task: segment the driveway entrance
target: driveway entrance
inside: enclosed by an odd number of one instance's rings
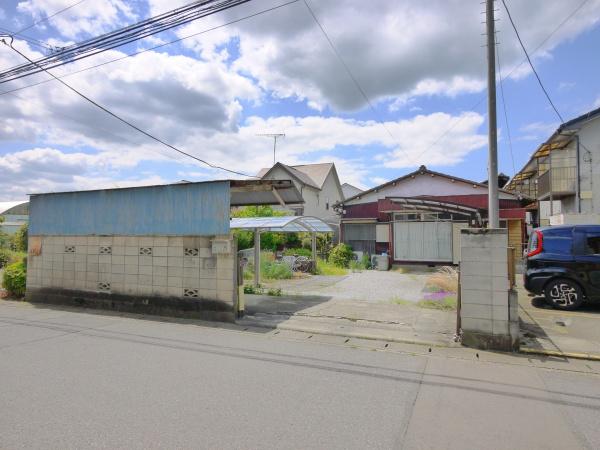
[[[283,280],[268,283],[266,287],[272,290],[281,289],[282,296],[245,295],[246,316],[240,323],[249,325],[305,331],[317,333],[347,335],[355,334],[388,340],[420,342],[442,345],[452,344],[455,331],[456,312],[452,310],[432,309],[425,307],[427,300],[440,295],[426,291],[426,279],[434,273],[433,269],[418,267],[403,272],[366,270],[359,272],[353,272],[343,276],[313,276],[301,279]]]

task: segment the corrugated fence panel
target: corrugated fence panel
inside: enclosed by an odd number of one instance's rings
[[[344,224],[344,239],[348,241],[369,240],[375,241],[376,237],[376,223],[370,224]]]
[[[96,191],[32,195],[30,203],[30,220],[29,231],[30,235],[214,235],[229,234],[230,202],[230,186],[228,181],[222,182],[182,184]]]

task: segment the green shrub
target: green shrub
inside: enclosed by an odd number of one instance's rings
[[[342,276],[347,274],[347,269],[336,266],[328,261],[318,258],[317,263],[317,269],[316,273],[319,275],[330,276]]]
[[[9,264],[10,258],[10,254],[11,252],[7,249],[0,248],[0,268],[1,268]]]
[[[292,271],[288,265],[286,264],[269,261],[261,261],[261,274],[263,278],[268,279],[288,279],[292,278]]]
[[[0,268],[14,263],[19,262],[26,260],[26,254],[21,252],[17,252],[6,248],[0,248]]]
[[[349,263],[349,267],[352,272],[359,272],[363,270],[364,268],[360,261],[355,260],[351,260]]]
[[[333,264],[338,267],[347,268],[349,267],[349,262],[353,259],[354,255],[352,251],[351,247],[344,243],[340,243],[332,249],[329,255],[329,262]]]
[[[304,256],[310,258],[312,258],[312,252],[310,249],[304,248],[292,248],[284,250],[283,254],[287,256]]]
[[[26,283],[26,265],[22,262],[18,262],[9,265],[5,268],[3,276],[3,286],[11,295],[19,297],[25,295]]]
[[[370,254],[364,253],[361,260],[361,266],[366,270],[371,269],[371,260],[369,255]]]

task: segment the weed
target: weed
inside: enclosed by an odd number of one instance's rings
[[[456,268],[449,266],[444,266],[440,268],[433,274],[428,277],[426,283],[425,290],[429,292],[449,292],[456,293],[458,289],[458,271]]]
[[[452,295],[448,295],[438,300],[422,300],[417,303],[417,306],[427,309],[432,309],[449,311],[456,310],[457,306],[457,300],[456,296]]]

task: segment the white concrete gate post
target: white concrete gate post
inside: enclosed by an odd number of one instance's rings
[[[460,263],[461,299],[460,315],[463,345],[477,348],[510,351],[518,350],[519,344],[518,304],[516,291],[512,290],[509,282],[508,259],[508,235],[506,229],[469,229],[461,229],[461,259]]]

